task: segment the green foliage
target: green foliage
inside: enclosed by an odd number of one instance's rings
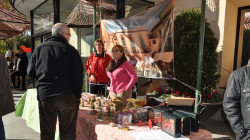
[[[24,34],[19,35],[18,39],[17,40],[17,50],[20,49],[20,46],[23,45],[27,47],[28,48],[32,47],[31,46],[31,37],[28,32],[27,30]],[[5,54],[6,51],[8,50],[12,50],[14,46],[14,42],[12,41],[14,41],[11,37],[10,39],[4,40],[0,40],[0,53]]]
[[[217,93],[219,92],[217,90],[213,90],[211,93],[207,94],[203,94],[203,97],[202,98],[204,102],[208,103],[219,102],[223,100],[223,95]]]
[[[31,36],[27,34],[22,34],[24,35],[21,35],[18,39],[17,47],[20,48],[21,45],[23,45],[28,48],[32,47],[31,46]]]
[[[13,48],[13,43],[11,39],[6,39],[8,40],[0,40],[0,53],[2,53],[4,55],[7,50],[12,50]]]
[[[174,39],[175,47],[174,54],[175,58],[174,62],[175,70],[175,74],[177,79],[193,87],[196,87],[197,77],[198,60],[199,46],[200,26],[201,16],[200,10],[192,9],[187,11],[184,11],[179,15],[175,18],[174,27]],[[219,41],[214,37],[214,34],[207,21],[205,24],[205,33],[204,42],[203,57],[202,70],[201,93],[204,94],[208,94],[215,88],[220,76],[217,72],[217,60],[218,56],[216,52],[216,48]],[[173,87],[174,89],[183,91],[194,94],[194,91],[182,84],[175,80],[169,82],[169,85]]]

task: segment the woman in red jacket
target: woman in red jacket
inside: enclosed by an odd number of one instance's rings
[[[90,55],[86,64],[86,69],[88,73],[89,79],[89,92],[93,94],[97,94],[105,96],[107,96],[106,93],[108,81],[107,72],[106,74],[106,69],[108,66],[111,59],[112,59],[111,56],[104,52],[104,45],[102,41],[103,40],[97,39],[94,44],[95,46],[95,52]]]

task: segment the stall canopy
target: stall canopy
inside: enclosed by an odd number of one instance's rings
[[[100,0],[96,2],[92,0],[80,0],[76,7],[75,7],[71,13],[68,17],[66,21],[67,24],[80,25],[92,25],[93,23],[93,16],[92,16],[94,12],[94,6],[96,6],[99,8],[103,8],[105,11],[105,13],[103,13],[103,16],[105,16],[105,19],[111,19],[115,18],[114,16],[116,15],[115,12],[111,12],[116,10],[116,5],[104,2],[103,0]],[[100,17],[100,12],[97,12],[97,19],[101,18]],[[107,14],[106,10],[110,11]]]
[[[12,12],[7,10],[1,6],[0,7],[0,39],[6,39],[10,38],[14,36],[22,33],[28,29],[30,29],[30,22],[25,19],[26,18],[21,17],[18,15]]]

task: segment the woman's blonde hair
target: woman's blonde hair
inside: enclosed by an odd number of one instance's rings
[[[116,44],[118,45],[115,45],[112,49],[113,51],[113,48],[118,47],[121,53],[124,53],[124,47],[120,45]]]

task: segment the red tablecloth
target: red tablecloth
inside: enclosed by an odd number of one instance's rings
[[[76,133],[77,137],[76,140],[97,140],[95,139],[102,140],[135,140],[135,138],[132,133],[139,132],[143,132],[150,131],[149,127],[146,124],[146,122],[143,122],[143,126],[140,127],[136,124],[132,124],[132,126],[129,126],[130,131],[119,130],[116,125],[116,127],[111,127],[107,125],[110,121],[108,121],[104,116],[103,122],[100,122],[96,121],[98,115],[92,115],[88,114],[89,109],[87,108],[89,107],[81,107],[79,111],[77,123],[77,128]],[[212,140],[212,136],[210,132],[205,130],[200,129],[198,133],[193,133],[192,131],[190,136],[185,136],[193,140]],[[150,130],[155,130],[160,129],[160,127],[155,126]]]

